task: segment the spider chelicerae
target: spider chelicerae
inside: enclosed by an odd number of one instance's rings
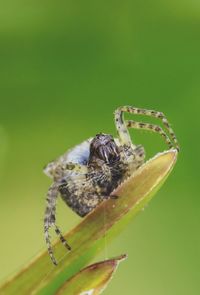
[[[114,119],[118,135],[118,138],[113,138],[113,135],[101,133],[83,142],[67,152],[56,160],[48,164],[44,170],[47,175],[53,179],[53,183],[49,188],[46,199],[47,203],[45,212],[44,227],[45,238],[49,254],[53,263],[56,265],[57,263],[53,253],[49,232],[50,227],[54,227],[57,235],[68,250],[72,250],[70,246],[66,241],[56,223],[56,201],[59,194],[64,202],[76,212],[79,216],[84,217],[104,200],[109,198],[112,191],[144,163],[145,154],[143,146],[139,145],[134,145],[131,140],[128,129],[131,128],[149,130],[160,134],[164,139],[170,149],[175,147],[179,152],[179,146],[175,135],[166,118],[162,112],[137,108],[130,106],[118,107],[114,113]],[[169,135],[163,130],[160,126],[131,120],[124,120],[123,113],[125,112],[137,115],[143,115],[160,119]]]

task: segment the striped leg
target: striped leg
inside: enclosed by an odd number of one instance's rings
[[[125,122],[123,117],[123,113],[125,112],[133,114],[142,115],[161,119],[162,122],[166,129],[170,135],[171,139],[171,146],[175,147],[179,152],[179,145],[173,130],[172,129],[168,121],[164,115],[163,113],[157,111],[131,107],[132,106],[122,106],[124,107],[119,107],[115,112],[114,114],[115,118],[115,122],[121,144],[124,144],[131,145],[131,141],[127,126]],[[157,132],[156,129],[153,131]]]
[[[58,195],[58,189],[57,185],[53,184],[52,184],[48,191],[46,200],[47,202],[45,213],[44,224],[44,230],[45,238],[47,246],[48,251],[51,259],[54,264],[57,265],[56,259],[55,258],[53,254],[53,251],[50,238],[49,230],[55,223],[55,216],[56,206],[56,202]]]
[[[126,127],[129,128],[141,129],[148,130],[158,133],[163,137],[166,143],[169,147],[170,148],[174,147],[173,146],[169,138],[165,132],[164,132],[162,128],[157,125],[153,125],[153,124],[137,122],[132,120],[129,120],[124,123],[126,123]]]
[[[88,170],[86,165],[83,165],[71,162],[67,162],[69,163],[66,163],[64,168],[67,170],[74,170],[72,171],[80,173],[84,174],[88,173]]]
[[[50,228],[54,226],[56,234],[58,235],[61,241],[68,250],[72,249],[69,246],[58,228],[55,224],[56,203],[56,202],[58,195],[58,185],[56,184],[52,184],[48,191],[46,200],[47,202],[46,211],[45,209],[44,227],[45,241],[46,239],[47,248],[52,261],[55,264],[53,265],[57,265],[57,262],[53,254],[53,251],[49,231]]]
[[[55,225],[55,231],[58,236],[59,236],[60,240],[66,248],[67,248],[70,252],[71,248],[65,239],[57,225]]]

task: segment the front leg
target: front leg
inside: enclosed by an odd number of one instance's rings
[[[63,164],[63,169],[75,171],[73,172],[77,172],[81,174],[85,174],[88,173],[88,169],[86,165],[82,165],[77,163],[70,162],[66,163],[64,166]]]
[[[179,145],[174,132],[171,127],[167,119],[164,115],[163,113],[156,111],[152,110],[148,110],[139,108],[135,108],[131,106],[124,106],[117,109],[116,109],[114,114],[115,118],[115,122],[120,142],[123,145],[131,146],[131,140],[127,127],[130,128],[128,127],[139,129],[144,129],[156,132],[162,136],[165,140],[169,146],[169,149],[173,147],[177,149],[178,152],[179,150]],[[147,116],[160,119],[165,127],[170,136],[170,139],[168,136],[162,129],[161,127],[152,124],[132,121],[125,121],[123,115],[125,113],[130,113],[136,115],[140,115]]]
[[[46,200],[47,202],[45,213],[44,222],[44,230],[45,238],[47,246],[48,251],[52,261],[55,264],[53,265],[57,265],[57,262],[53,254],[53,251],[51,242],[50,238],[49,229],[54,226],[56,234],[58,235],[61,241],[69,251],[71,248],[67,243],[58,227],[55,223],[56,219],[55,215],[56,211],[56,203],[59,191],[58,190],[58,184],[52,184],[48,191]]]

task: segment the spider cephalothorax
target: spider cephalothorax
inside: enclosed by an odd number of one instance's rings
[[[93,138],[87,140],[67,152],[56,160],[47,165],[44,172],[53,179],[53,183],[49,189],[47,196],[47,203],[44,221],[44,232],[49,254],[54,264],[57,264],[54,257],[50,240],[49,231],[50,227],[54,226],[55,230],[63,244],[70,250],[70,248],[56,224],[56,201],[59,194],[67,205],[73,209],[79,216],[83,217],[93,210],[104,200],[109,198],[112,191],[127,178],[131,175],[143,164],[145,155],[144,148],[140,145],[134,145],[131,140],[128,130],[128,128],[143,129],[153,131],[160,134],[165,140],[169,147],[180,150],[174,133],[163,113],[150,110],[140,109],[129,106],[125,106],[117,109],[114,114],[116,128],[118,133],[118,138],[113,138],[112,135],[100,133]],[[134,120],[124,120],[123,115],[124,112],[140,115],[140,114],[157,118],[162,120],[162,122],[169,134],[169,137],[160,126],[151,124],[133,121]]]
[[[119,149],[112,136],[107,134],[104,134],[100,133],[102,134],[97,134],[92,140],[90,144],[90,151],[88,163],[90,166],[91,164],[96,165],[96,162],[99,160],[103,161],[104,163],[111,164],[117,161],[119,161],[120,157],[120,154]]]

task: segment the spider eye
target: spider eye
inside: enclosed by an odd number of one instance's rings
[[[110,135],[103,134],[99,134],[92,140],[90,148],[90,158],[89,162],[93,162],[94,163],[96,159],[98,159],[102,160],[107,163],[110,164],[118,160],[119,160],[119,151],[117,146],[112,136]]]

